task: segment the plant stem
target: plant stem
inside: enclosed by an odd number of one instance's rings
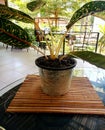
[[[60,51],[61,45],[62,45],[65,38],[65,37],[70,29],[68,29],[64,34],[60,40],[60,41],[56,50],[55,57],[58,57]]]

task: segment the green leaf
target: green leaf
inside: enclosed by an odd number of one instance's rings
[[[30,41],[31,42],[30,38],[26,31],[22,29],[22,28],[8,20],[4,19],[1,18],[0,21],[0,41],[11,46],[14,46],[18,48],[25,48],[30,46],[31,45]]]
[[[70,52],[70,54],[78,58],[80,58],[100,68],[101,68],[105,69],[105,56],[100,54],[88,51],[76,51],[74,52]]]
[[[27,8],[31,11],[37,10],[38,9],[46,4],[46,2],[42,0],[35,0],[37,1],[33,1],[27,4]]]
[[[68,29],[79,20],[89,15],[91,15],[97,12],[100,12],[105,10],[105,1],[91,1],[93,2],[89,2],[87,3],[75,12],[69,22],[67,26],[65,27]]]
[[[0,4],[0,18],[9,19],[13,19],[24,22],[29,23],[33,23],[34,21],[34,19],[33,19],[28,15],[23,12],[19,11],[19,10],[8,7],[4,5]]]

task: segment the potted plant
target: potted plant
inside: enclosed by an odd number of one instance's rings
[[[52,96],[58,95],[62,95],[69,91],[70,83],[70,75],[72,72],[72,70],[71,69],[75,67],[76,63],[76,61],[75,60],[71,58],[71,54],[74,57],[81,58],[97,66],[105,69],[105,64],[104,60],[105,56],[95,53],[87,51],[79,51],[71,52],[67,55],[61,55],[59,54],[61,46],[62,46],[63,40],[68,32],[75,23],[79,20],[91,14],[93,14],[97,12],[100,12],[105,10],[105,1],[93,1],[88,3],[87,3],[75,12],[70,20],[70,21],[66,27],[67,30],[63,36],[60,40],[56,49],[53,48],[53,38],[51,39],[52,41],[52,46],[46,41],[46,45],[47,43],[50,53],[51,54],[47,56],[34,45],[31,42],[31,38],[30,40],[29,36],[26,31],[21,28],[17,25],[10,21],[11,19],[20,20],[20,21],[34,23],[34,19],[32,18],[28,15],[22,12],[12,8],[2,5],[0,5],[0,35],[1,33],[0,40],[2,42],[7,43],[10,45],[15,45],[22,48],[25,47],[32,47],[39,51],[43,56],[35,60],[36,65],[40,68],[40,73],[42,81],[42,85],[41,85],[44,92],[50,95],[54,95]],[[41,0],[39,0],[39,3],[35,1],[30,3],[27,5],[29,9],[33,10],[41,5],[45,4],[46,3]],[[67,87],[65,88],[63,87],[67,85]],[[46,86],[47,86],[47,88],[43,88]],[[62,74],[61,72],[62,69]],[[52,87],[51,85],[52,82]],[[57,84],[58,82],[58,86]],[[51,87],[51,91],[50,89]]]

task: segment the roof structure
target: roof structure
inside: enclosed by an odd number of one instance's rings
[[[48,18],[50,17],[36,17],[35,20],[36,21],[40,23],[43,22],[44,23],[48,23],[49,20],[50,23],[54,23],[56,19],[58,21],[58,25],[63,24],[61,25],[66,25],[68,22],[68,20],[63,18],[57,17],[59,18],[52,17]]]

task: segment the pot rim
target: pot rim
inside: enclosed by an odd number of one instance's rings
[[[40,68],[50,70],[65,70],[74,68],[76,66],[77,62],[74,58],[71,58],[71,59],[73,62],[74,63],[69,66],[63,67],[65,66],[61,67],[57,68],[59,67],[55,68],[57,67],[51,67],[43,65],[39,63],[40,58],[44,57],[45,56],[40,56],[42,57],[39,57],[35,60],[35,64]]]

